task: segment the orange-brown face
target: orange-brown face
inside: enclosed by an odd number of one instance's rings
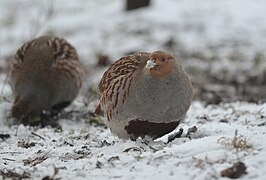
[[[152,76],[157,78],[161,78],[168,74],[172,72],[173,68],[174,65],[176,60],[175,59],[171,54],[161,51],[155,51],[150,55],[150,59],[147,62],[146,67],[148,71],[148,74]]]

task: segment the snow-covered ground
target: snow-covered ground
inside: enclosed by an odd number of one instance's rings
[[[51,177],[54,172],[54,168],[59,168],[59,173],[54,177],[60,177],[64,179],[175,179],[221,179],[220,172],[239,161],[244,162],[247,168],[247,174],[242,176],[241,179],[265,179],[266,147],[265,143],[266,139],[265,135],[266,131],[266,104],[260,105],[239,102],[228,104],[221,104],[217,106],[212,105],[205,107],[199,102],[194,102],[184,123],[180,125],[186,133],[188,128],[196,125],[198,129],[189,139],[185,134],[180,138],[166,144],[167,136],[160,139],[147,145],[139,140],[137,142],[120,140],[112,135],[108,129],[86,123],[86,119],[73,120],[65,119],[60,120],[63,130],[57,131],[51,128],[34,129],[22,126],[1,126],[1,132],[5,134],[10,134],[10,138],[1,141],[1,150],[0,154],[1,160],[0,169],[5,172],[12,170],[20,174],[26,173],[31,179],[40,179],[48,175]],[[1,108],[5,109],[6,104],[2,104]]]
[[[194,0],[153,0],[150,7],[128,12],[124,12],[124,1],[120,0],[80,0],[72,1],[56,0],[52,1],[16,0],[0,0],[0,8],[0,83],[1,100],[0,105],[0,160],[0,178],[18,175],[28,177],[32,179],[41,179],[47,176],[52,177],[55,170],[59,172],[53,178],[72,179],[212,179],[223,179],[220,175],[221,171],[232,166],[234,162],[242,161],[247,167],[247,174],[243,175],[240,179],[265,179],[266,159],[266,122],[266,104],[254,104],[243,102],[221,103],[217,105],[204,106],[202,102],[194,101],[188,113],[186,120],[179,126],[185,130],[183,136],[167,144],[167,135],[156,141],[147,144],[139,140],[135,142],[120,140],[112,135],[103,125],[92,123],[92,117],[85,114],[95,108],[96,100],[88,104],[81,103],[88,93],[88,86],[96,86],[105,68],[94,67],[97,62],[97,54],[106,54],[113,61],[124,55],[134,51],[153,51],[158,49],[167,50],[183,60],[184,66],[191,76],[207,72],[218,76],[229,76],[239,72],[251,74],[262,78],[261,82],[266,82],[260,74],[266,73],[266,1],[231,0],[217,1],[207,0],[203,2]],[[45,34],[49,34],[64,37],[77,48],[82,63],[88,68],[88,76],[85,85],[84,90],[68,111],[75,111],[71,117],[61,119],[62,131],[47,127],[42,129],[10,125],[10,111],[12,103],[11,89],[5,82],[5,73],[9,59],[23,43],[33,38]],[[191,126],[197,126],[198,130],[188,138],[185,133]]]

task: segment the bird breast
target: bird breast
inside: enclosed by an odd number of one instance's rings
[[[128,96],[124,103],[119,103],[117,108],[119,112],[114,114],[114,119],[129,120],[136,118],[150,121],[151,122],[170,122],[177,119],[182,119],[185,115],[188,108],[190,104],[191,100],[192,91],[188,90],[187,87],[190,87],[189,81],[181,81],[181,78],[185,78],[182,76],[186,76],[185,72],[182,72],[181,75],[178,73],[173,73],[166,76],[162,79],[160,79],[145,75],[141,75],[136,78],[132,80],[130,87]]]

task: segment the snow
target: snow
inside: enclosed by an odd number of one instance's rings
[[[48,128],[36,129],[25,127],[22,125],[2,128],[2,132],[10,134],[12,136],[1,143],[1,169],[16,169],[19,173],[23,170],[29,172],[32,178],[41,178],[47,175],[52,176],[54,167],[60,168],[57,177],[61,177],[64,179],[71,179],[75,178],[82,179],[108,179],[112,178],[133,179],[176,179],[177,177],[183,179],[199,179],[220,178],[219,172],[239,160],[243,161],[246,165],[248,174],[243,176],[242,179],[265,179],[264,173],[266,160],[265,151],[266,147],[264,143],[265,139],[265,126],[259,125],[266,121],[266,104],[262,105],[251,104],[243,102],[238,102],[216,106],[212,105],[205,107],[199,102],[194,102],[188,113],[188,117],[185,122],[180,125],[186,130],[190,126],[196,125],[198,130],[191,138],[183,137],[179,138],[168,144],[165,144],[167,138],[163,137],[155,142],[148,145],[142,143],[140,139],[135,142],[129,140],[125,141],[113,136],[110,131],[101,127],[97,127],[84,123],[84,118],[82,121],[60,120],[60,122],[63,126],[63,132],[55,132],[55,129]],[[223,138],[234,139],[236,129],[240,135],[247,139],[247,144],[252,147],[244,149],[238,150],[231,145],[225,145],[219,141]],[[34,158],[42,155],[47,153],[47,159],[41,163],[33,167],[30,165],[24,165],[23,161],[28,158]],[[26,149],[18,146],[18,141],[35,142],[35,146]],[[44,138],[43,140],[37,136],[32,135],[32,131]],[[229,120],[227,122],[219,122],[223,119]],[[4,158],[12,159],[13,161],[2,159]]]
[[[149,59],[147,62],[146,66],[145,67],[149,69],[153,68],[156,64],[154,60]]]
[[[106,68],[95,67],[98,53],[107,54],[114,61],[124,55],[134,51],[145,51],[166,50],[181,58],[186,69],[196,68],[202,70],[208,70],[215,74],[219,74],[225,70],[232,74],[237,71],[249,71],[257,75],[266,69],[266,61],[261,61],[254,65],[254,57],[259,54],[266,57],[266,2],[262,0],[251,1],[245,0],[230,0],[218,1],[206,0],[202,2],[194,0],[153,0],[150,7],[128,12],[124,12],[124,0],[106,0],[88,1],[82,0],[70,1],[56,0],[52,1],[16,0],[0,0],[0,88],[1,92],[0,111],[0,134],[8,134],[10,138],[0,139],[0,170],[4,172],[13,171],[22,174],[26,172],[31,179],[41,179],[46,176],[53,176],[56,167],[59,171],[54,178],[71,179],[211,179],[227,179],[220,176],[221,171],[232,166],[234,162],[243,161],[247,168],[247,173],[239,179],[265,179],[266,159],[266,127],[266,104],[256,104],[244,102],[221,103],[217,105],[209,105],[205,106],[203,102],[194,101],[187,114],[187,118],[175,131],[180,128],[184,128],[184,134],[179,138],[167,143],[168,135],[148,144],[140,139],[134,141],[117,139],[104,125],[89,122],[91,118],[87,113],[94,111],[98,101],[88,96],[88,88],[95,88]],[[88,71],[88,77],[83,90],[78,98],[66,111],[73,112],[71,117],[62,118],[58,121],[62,127],[62,131],[49,127],[37,128],[20,125],[11,125],[10,111],[12,104],[11,87],[5,83],[7,64],[7,60],[25,41],[44,34],[49,34],[65,37],[77,50],[82,62]],[[185,134],[191,126],[196,126],[198,130],[189,136]],[[245,143],[241,148],[233,144],[234,139]],[[175,43],[174,47],[164,46],[171,38]],[[39,157],[39,161],[32,161]],[[27,143],[30,147],[24,148]]]

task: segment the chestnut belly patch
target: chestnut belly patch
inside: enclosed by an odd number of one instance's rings
[[[150,136],[154,139],[155,139],[164,135],[172,131],[179,125],[179,121],[176,121],[168,123],[157,123],[141,120],[136,119],[134,120],[129,121],[129,124],[124,128],[127,132],[128,134],[133,135],[134,138],[140,137],[144,137],[146,135]]]

